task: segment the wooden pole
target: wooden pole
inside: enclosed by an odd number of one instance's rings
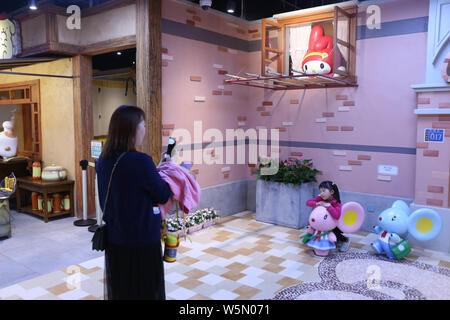
[[[161,0],[136,0],[136,69],[137,105],[144,110],[147,118],[146,124],[147,132],[140,150],[152,156],[155,164],[159,163],[162,146],[162,63],[161,55],[162,55],[161,30],[161,11],[162,5]]]
[[[90,142],[93,138],[93,112],[92,83],[92,56],[77,55],[73,57],[73,71],[74,79],[73,83],[74,115],[75,145],[75,209],[76,217],[81,218],[83,213],[82,178],[82,170],[80,164],[81,160],[93,161],[94,159],[90,158]],[[95,188],[94,181],[95,175],[93,171],[87,173],[87,209],[88,217],[95,217]]]

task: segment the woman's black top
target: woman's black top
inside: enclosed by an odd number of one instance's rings
[[[120,160],[114,172],[111,184],[106,210],[103,217],[108,229],[108,241],[113,244],[127,246],[145,246],[161,242],[161,215],[153,213],[153,206],[166,203],[172,194],[169,186],[160,176],[151,157],[144,153],[138,152],[127,152]],[[97,173],[100,207],[104,210],[105,199],[112,169],[119,155],[115,157],[97,160],[96,169]]]

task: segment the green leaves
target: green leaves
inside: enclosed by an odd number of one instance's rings
[[[293,159],[287,160],[282,161],[278,159],[262,158],[258,158],[258,170],[251,174],[257,174],[259,179],[266,181],[277,182],[288,184],[290,183],[295,185],[299,185],[303,183],[316,182],[316,175],[320,173],[320,171],[314,168],[313,164],[312,159],[304,159],[302,158],[294,160]],[[261,175],[261,169],[264,168],[270,167],[273,161],[279,161],[279,169],[277,173],[273,175]]]

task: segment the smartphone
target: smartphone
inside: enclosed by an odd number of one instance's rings
[[[169,137],[168,145],[166,154],[170,156],[171,157],[172,157],[172,153],[174,148],[176,144],[176,139],[172,137]]]

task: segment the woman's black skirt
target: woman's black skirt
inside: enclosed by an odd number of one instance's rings
[[[140,300],[144,299],[149,300],[165,300],[164,270],[161,243],[158,243],[153,245],[141,247],[132,247],[109,244],[105,251],[105,281],[104,291],[105,300]]]

